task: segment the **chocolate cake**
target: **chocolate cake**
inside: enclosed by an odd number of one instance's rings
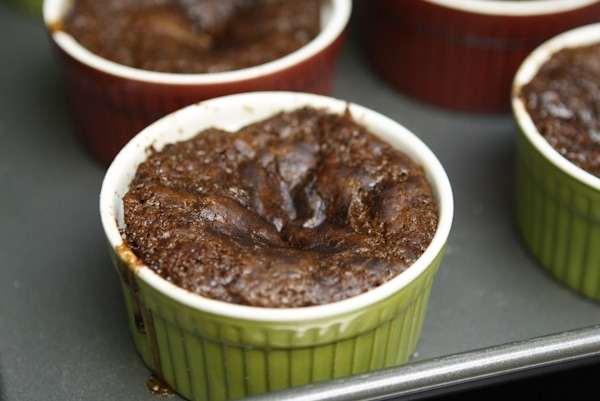
[[[111,0],[107,1],[89,0],[76,0],[68,17],[63,23],[62,28],[90,51],[102,57],[127,66],[146,70],[177,73],[205,73],[229,71],[262,64],[282,57],[300,48],[317,36],[320,30],[320,0]]]
[[[348,112],[339,115],[306,106],[293,111],[280,113],[232,132],[210,127],[189,140],[168,145],[160,150],[153,150],[147,160],[140,165],[123,200],[125,225],[123,235],[127,244],[142,261],[170,282],[203,296],[232,303],[273,308],[298,307],[326,304],[366,292],[399,275],[419,258],[431,242],[437,227],[438,209],[422,167],[356,122]]]
[[[527,110],[540,134],[562,155],[579,167],[600,178],[600,44],[594,45],[563,49],[555,53],[540,69],[531,81],[521,89],[520,96],[523,100]]]

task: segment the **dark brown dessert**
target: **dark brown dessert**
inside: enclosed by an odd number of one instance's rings
[[[422,167],[356,123],[349,114],[335,115],[320,109],[302,108],[291,112],[281,113],[231,134],[215,128],[205,130],[192,139],[169,145],[140,165],[124,199],[125,239],[135,254],[160,275],[179,286],[204,296],[233,303],[265,307],[298,307],[323,304],[344,299],[367,291],[395,277],[416,261],[431,242],[436,230],[438,218],[437,206]]]
[[[520,95],[524,102],[527,110],[541,135],[562,155],[576,165],[592,174],[600,177],[600,45],[563,49],[554,54],[540,69],[531,82],[522,88]]]
[[[229,71],[262,64],[282,57],[304,46],[320,32],[320,0],[112,0],[108,1],[88,0],[76,0],[62,28],[93,53],[118,63],[145,70],[178,73],[205,73]]]

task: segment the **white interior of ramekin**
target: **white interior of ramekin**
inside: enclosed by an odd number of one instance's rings
[[[449,8],[475,13],[498,15],[521,16],[529,16],[564,12],[587,6],[598,2],[598,0],[524,0],[518,1],[514,0],[510,1],[500,0],[425,0],[425,1]]]
[[[137,167],[147,156],[147,150],[152,146],[159,149],[167,143],[187,139],[205,128],[213,126],[233,131],[243,126],[266,118],[282,110],[293,110],[306,105],[341,113],[348,107],[354,119],[402,150],[424,167],[439,205],[439,224],[432,242],[426,251],[412,266],[392,280],[366,293],[341,301],[319,306],[280,309],[243,306],[205,298],[182,289],[166,281],[145,265],[135,266],[136,274],[153,287],[184,304],[213,313],[247,320],[266,321],[303,321],[337,315],[373,304],[390,296],[410,283],[432,264],[446,243],[453,218],[453,197],[450,184],[444,169],[436,157],[424,143],[400,124],[378,113],[360,106],[329,97],[304,93],[284,92],[256,92],[216,98],[192,105],[171,114],[152,124],[136,136],[120,151],[107,171],[100,195],[100,212],[103,226],[111,247],[116,248],[124,244],[118,225],[123,225],[122,197],[126,192]]]
[[[167,73],[142,70],[119,64],[98,56],[83,47],[70,35],[60,30],[52,32],[52,36],[57,45],[72,57],[89,66],[113,75],[134,80],[159,83],[197,85],[226,83],[246,80],[268,75],[278,71],[284,70],[314,56],[325,49],[341,35],[348,23],[350,17],[352,5],[351,0],[324,0],[322,10],[321,23],[322,29],[318,36],[306,45],[296,51],[281,58],[261,65],[228,72],[193,74]],[[43,9],[43,15],[46,26],[51,27],[62,20],[69,10],[74,0],[44,0]]]
[[[515,75],[512,92],[512,108],[517,122],[526,136],[534,145],[543,156],[569,175],[591,187],[600,189],[600,179],[577,166],[564,157],[549,144],[538,131],[526,108],[525,104],[519,96],[520,88],[529,83],[544,63],[555,53],[561,49],[589,45],[600,42],[600,22],[573,29],[553,37],[540,45],[531,53],[525,59],[520,66]]]

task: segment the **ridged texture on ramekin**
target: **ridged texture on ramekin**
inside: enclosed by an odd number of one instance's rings
[[[537,46],[548,38],[571,28],[600,20],[600,2],[558,13],[527,15],[495,14],[471,12],[462,9],[446,7],[421,0],[370,0],[367,5],[366,50],[377,72],[397,89],[426,102],[452,109],[479,112],[510,112],[510,98],[512,79],[521,62]]]
[[[154,373],[184,396],[191,399],[216,401],[281,389],[396,365],[406,362],[414,350],[421,332],[432,282],[444,254],[453,216],[452,190],[445,171],[433,153],[412,133],[396,122],[377,112],[343,100],[305,93],[275,91],[232,95],[191,105],[159,120],[134,137],[119,153],[107,170],[100,194],[100,214],[113,259],[123,286],[130,324],[135,343],[144,360]],[[355,120],[423,166],[438,205],[439,215],[437,230],[430,244],[421,256],[401,274],[376,288],[341,301],[312,307],[280,309],[243,306],[212,300],[187,291],[167,281],[142,263],[124,243],[120,227],[124,226],[122,200],[139,163],[146,159],[150,148],[160,149],[166,144],[189,138],[206,127],[216,126],[233,130],[281,111],[298,109],[305,106],[324,108],[338,114],[350,112]]]
[[[136,81],[107,74],[88,67],[68,55],[62,49],[57,48],[63,66],[77,130],[90,153],[104,165],[108,165],[120,149],[138,132],[162,116],[192,103],[227,94],[263,90],[288,90],[324,94],[329,94],[333,83],[335,64],[344,38],[340,37],[328,48],[321,53],[291,68],[265,76],[249,80],[227,83],[195,85],[184,85],[166,84]]]
[[[600,301],[600,191],[575,179],[544,157],[520,130],[517,137],[516,218],[519,232],[525,244],[539,264],[561,282],[576,291],[596,301]]]
[[[236,320],[194,310],[171,299],[137,278],[130,268],[113,251],[113,257],[120,274],[131,331],[137,348],[145,362],[154,373],[188,399],[218,401],[258,394],[403,364],[408,361],[417,344],[423,324],[432,283],[443,256],[443,249],[432,264],[416,279],[400,291],[376,304],[363,309],[324,320],[285,323]]]

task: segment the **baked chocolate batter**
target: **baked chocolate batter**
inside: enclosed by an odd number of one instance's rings
[[[576,165],[592,174],[600,177],[600,44],[588,46],[564,49],[556,53],[542,67],[529,84],[523,87],[520,94],[532,119],[541,135],[561,154]]]
[[[302,47],[314,38],[320,31],[320,0],[112,0],[108,1],[88,0],[76,0],[70,14],[63,23],[63,28],[85,47],[97,55],[124,65],[146,70],[179,73],[201,73],[229,71],[262,64],[282,57]]]
[[[215,128],[207,129],[190,140],[169,145],[140,165],[124,199],[125,223],[124,236],[131,249],[156,272],[177,285],[204,296],[233,303],[266,307],[298,307],[330,303],[365,292],[397,276],[419,258],[431,241],[437,226],[437,206],[422,168],[405,155],[379,139],[353,120],[350,115],[334,115],[320,109],[303,108],[292,112],[278,114],[264,121],[252,124],[235,133],[228,133]]]

